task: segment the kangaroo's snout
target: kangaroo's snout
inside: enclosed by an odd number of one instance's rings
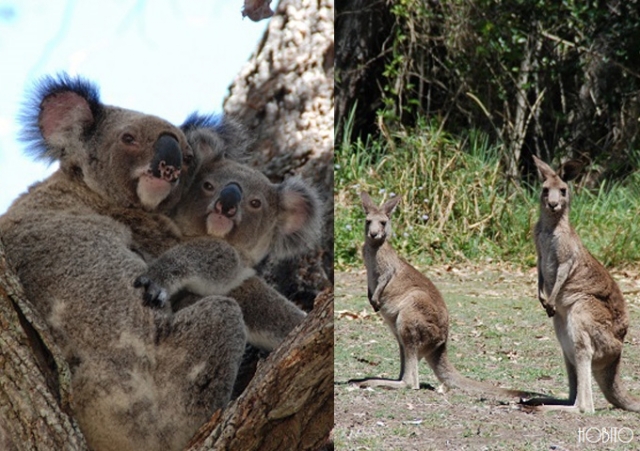
[[[233,217],[237,212],[237,208],[242,199],[242,188],[236,183],[230,183],[223,188],[217,201],[215,204],[215,208],[216,212],[228,217]]]
[[[550,189],[548,193],[547,201],[546,201],[548,209],[554,212],[557,212],[561,210],[563,206],[560,190],[556,189]]]
[[[380,241],[386,239],[386,223],[379,221],[372,221],[368,224],[367,233],[368,237],[372,240],[376,241]]]

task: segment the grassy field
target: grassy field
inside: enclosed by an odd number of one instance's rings
[[[486,398],[460,391],[442,392],[434,375],[424,361],[420,364],[421,390],[362,389],[347,383],[348,379],[369,376],[398,377],[399,361],[397,345],[390,332],[370,307],[366,298],[366,276],[362,269],[337,272],[335,283],[335,449],[340,450],[523,450],[640,449],[640,415],[612,408],[594,384],[596,411],[595,415],[577,415],[557,412],[544,414],[526,412],[520,409],[515,400]],[[471,378],[493,382],[501,386],[535,391],[566,398],[568,388],[561,353],[551,323],[535,297],[535,270],[520,270],[506,265],[485,267],[467,265],[419,268],[432,279],[442,292],[450,311],[450,359],[460,372]],[[629,305],[631,324],[623,354],[623,381],[634,396],[640,397],[640,276],[634,272],[616,272],[615,276],[622,288]],[[602,428],[609,432],[617,428],[625,434],[615,442],[604,443]],[[634,434],[631,443],[621,443],[629,440],[630,430]]]

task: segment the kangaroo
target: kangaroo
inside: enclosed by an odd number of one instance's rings
[[[615,406],[629,411],[640,412],[640,401],[629,395],[622,385],[620,373],[622,347],[629,321],[624,298],[619,287],[606,270],[586,249],[569,222],[570,198],[568,182],[576,178],[583,165],[575,160],[563,164],[557,172],[537,157],[532,156],[543,182],[540,200],[540,217],[534,229],[538,275],[538,298],[548,315],[553,318],[554,328],[562,349],[569,380],[569,400],[535,398],[526,403],[536,405],[536,411],[565,410],[579,412],[594,413],[591,383],[591,372],[608,401]]]
[[[399,344],[401,368],[398,380],[371,378],[349,381],[363,387],[408,388],[419,389],[418,362],[422,357],[426,360],[439,380],[448,388],[456,388],[514,397],[528,397],[531,393],[505,389],[468,379],[460,374],[448,360],[447,347],[449,320],[447,307],[440,293],[431,280],[417,270],[396,253],[387,240],[391,233],[391,222],[390,218],[400,199],[396,196],[378,208],[366,192],[361,192],[361,199],[366,215],[365,242],[363,248],[363,256],[367,271],[368,291],[368,298],[373,309],[380,314]]]

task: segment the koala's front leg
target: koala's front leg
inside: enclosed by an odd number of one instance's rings
[[[159,257],[148,266],[147,272],[139,276],[134,282],[134,286],[144,288],[143,300],[145,304],[154,307],[163,307],[170,298],[180,291],[185,290],[201,296],[218,295],[224,295],[240,285],[245,280],[255,274],[254,270],[246,266],[235,249],[226,242],[208,237],[203,237],[186,242],[170,249]]]
[[[247,332],[247,342],[259,348],[270,351],[276,348],[284,339],[305,317],[306,313],[270,286],[262,279],[258,277],[251,277],[227,295],[237,301],[240,307]]]

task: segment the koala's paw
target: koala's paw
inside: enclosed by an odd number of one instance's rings
[[[167,290],[162,287],[146,276],[142,275],[137,278],[134,282],[134,288],[144,288],[143,299],[143,305],[154,308],[162,308],[166,303],[168,296]]]

